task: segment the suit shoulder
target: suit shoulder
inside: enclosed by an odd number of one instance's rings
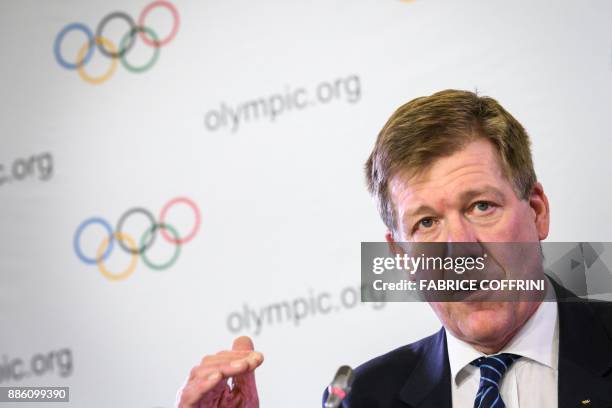
[[[436,346],[441,335],[443,330],[426,337],[415,342],[395,349],[372,359],[362,364],[355,369],[354,375],[355,381],[360,377],[365,377],[374,376],[378,378],[386,373],[399,374],[397,373],[405,372],[407,376],[426,350]]]
[[[352,390],[349,400],[353,402],[347,405],[351,407],[372,406],[391,406],[391,401],[395,399],[417,365],[431,351],[440,347],[445,340],[444,328],[436,333],[413,343],[400,347],[370,360],[357,367],[354,371],[354,376],[352,384]],[[362,403],[369,401],[370,405]],[[361,401],[357,405],[355,401]]]
[[[419,362],[434,350],[439,350],[440,347],[445,347],[445,333],[443,328],[436,333],[413,343],[400,347],[370,360],[358,366],[354,371],[351,392],[343,403],[342,407],[359,408],[368,408],[396,406],[398,394]],[[323,397],[324,402],[327,397],[327,389]]]
[[[605,328],[607,332],[609,337],[612,338],[612,302],[607,301],[603,301],[591,300],[586,303],[592,312],[595,317],[600,321]]]

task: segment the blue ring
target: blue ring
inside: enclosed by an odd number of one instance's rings
[[[91,30],[85,25],[81,23],[72,23],[67,25],[60,31],[56,37],[54,45],[54,52],[57,62],[63,67],[67,69],[74,70],[88,63],[92,56],[94,51],[94,36]],[[70,63],[65,60],[61,54],[61,44],[66,34],[74,30],[81,31],[87,36],[89,44],[89,48],[86,55],[80,63]]]
[[[76,255],[80,258],[81,261],[87,264],[97,264],[98,262],[106,260],[110,254],[113,248],[114,240],[114,236],[113,232],[112,227],[107,221],[101,218],[97,217],[92,217],[82,222],[77,229],[74,236],[73,244]],[[80,241],[81,235],[84,229],[90,225],[96,223],[101,225],[108,231],[109,237],[109,241],[108,246],[104,254],[100,259],[86,257],[82,252],[80,248]]]

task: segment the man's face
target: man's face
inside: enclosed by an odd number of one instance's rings
[[[413,242],[537,242],[547,237],[549,224],[548,202],[539,182],[527,200],[518,197],[511,182],[504,176],[499,156],[493,145],[485,139],[477,139],[450,156],[439,159],[423,172],[413,177],[400,173],[391,179],[389,185],[390,196],[396,212],[396,232],[387,234],[387,240],[393,245],[394,240]],[[506,344],[531,315],[538,304],[534,302],[429,302],[445,327],[459,338],[486,352],[495,352]],[[535,268],[527,278],[541,278],[541,269]],[[526,259],[525,263],[530,264],[537,259]]]

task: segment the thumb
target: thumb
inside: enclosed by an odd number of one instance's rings
[[[253,351],[254,349],[253,343],[250,337],[246,336],[240,336],[242,337],[238,337],[233,341],[232,350],[237,351]]]

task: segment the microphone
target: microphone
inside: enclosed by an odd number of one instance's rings
[[[338,369],[332,381],[328,387],[328,396],[324,405],[325,408],[338,408],[351,389],[353,371],[351,367],[344,365]]]

